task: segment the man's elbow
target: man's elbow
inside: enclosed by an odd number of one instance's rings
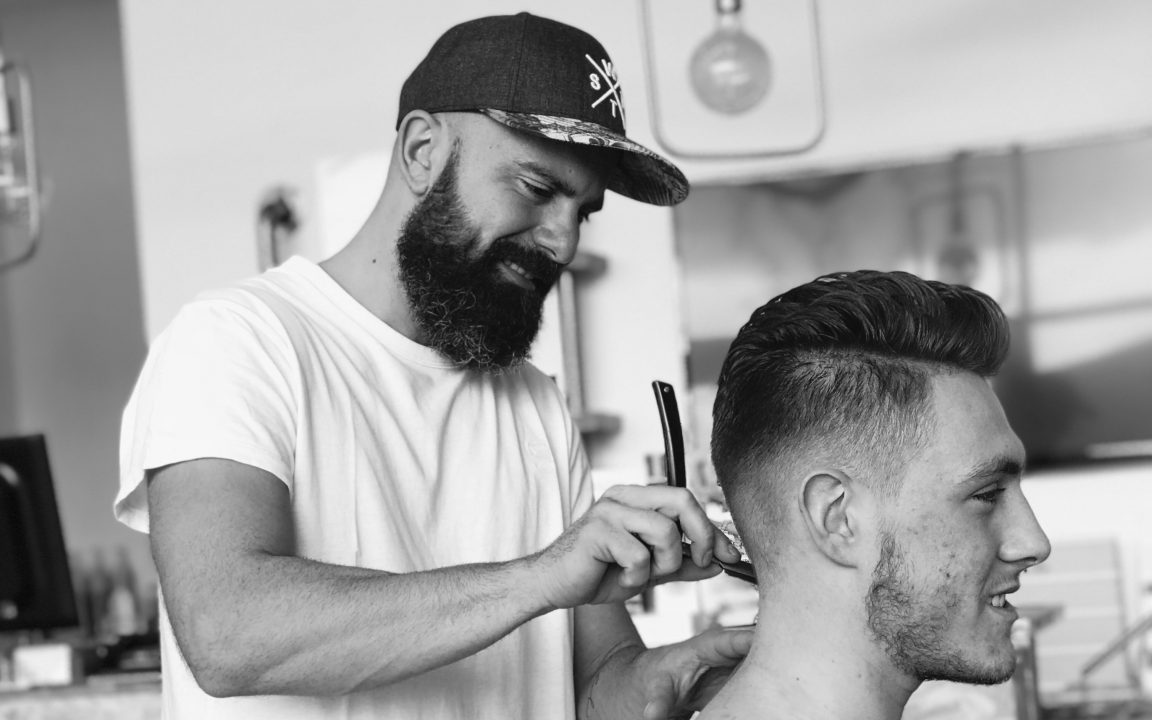
[[[214,698],[227,698],[263,693],[259,686],[262,673],[249,656],[256,646],[252,638],[246,638],[225,623],[217,622],[203,614],[199,614],[184,625],[183,632],[176,633],[181,652],[196,683],[205,693]]]
[[[237,682],[235,676],[219,668],[205,665],[198,670],[190,666],[194,679],[203,692],[214,698],[222,699],[254,694],[246,689],[242,683]]]
[[[193,678],[202,691],[214,698],[227,698],[258,694],[255,685],[235,663],[227,660],[210,657],[198,656],[194,653],[188,653],[186,657],[187,664]]]

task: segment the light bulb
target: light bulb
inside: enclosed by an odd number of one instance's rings
[[[699,99],[709,108],[724,114],[735,115],[748,111],[760,103],[767,94],[771,83],[771,63],[767,52],[761,44],[742,29],[739,20],[739,2],[725,4],[722,0],[717,3],[718,21],[716,30],[702,42],[692,55],[689,68],[692,85]]]

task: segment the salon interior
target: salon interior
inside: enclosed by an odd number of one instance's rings
[[[441,0],[430,13],[426,3],[289,0],[171,3],[150,0],[0,0],[0,51],[5,106],[0,115],[0,471],[18,465],[38,489],[22,497],[16,483],[0,484],[0,665],[0,717],[159,718],[156,576],[145,539],[113,520],[120,415],[151,340],[189,298],[300,255],[319,260],[338,250],[368,213],[383,183],[400,84],[427,47],[449,25],[475,16],[527,10],[586,28],[610,49],[623,84],[629,136],[673,158],[693,183],[689,199],[674,208],[655,208],[613,195],[584,231],[580,254],[550,296],[532,360],[561,384],[590,456],[595,487],[667,482],[668,455],[651,383],[659,379],[675,388],[683,435],[685,481],[719,524],[729,517],[707,454],[712,405],[722,356],[750,311],[778,293],[827,272],[869,267],[972,285],[996,298],[1011,318],[1014,349],[995,388],[1030,457],[1023,489],[1052,544],[1050,560],[1029,572],[1013,601],[1022,614],[1012,632],[1019,665],[1012,681],[993,687],[929,681],[912,696],[905,719],[1152,718],[1152,114],[1152,5],[1143,0],[951,0],[862,3],[851,0]],[[700,583],[660,585],[629,602],[634,621],[649,645],[678,641],[710,626],[749,624],[756,614],[756,589],[723,574]],[[20,571],[44,581],[31,620],[14,599]]]

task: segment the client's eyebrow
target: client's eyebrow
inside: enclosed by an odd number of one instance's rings
[[[1020,458],[1012,456],[997,456],[980,462],[961,476],[959,483],[964,484],[990,481],[1006,477],[1014,478],[1022,476],[1024,469],[1024,463]]]

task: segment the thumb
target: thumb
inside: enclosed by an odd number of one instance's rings
[[[753,626],[738,626],[725,628],[715,628],[705,632],[695,638],[696,645],[695,650],[701,662],[711,667],[731,667],[740,662],[750,651],[754,634]]]
[[[672,678],[666,675],[661,677],[649,686],[646,704],[643,713],[643,720],[667,720],[676,700],[676,693]]]

